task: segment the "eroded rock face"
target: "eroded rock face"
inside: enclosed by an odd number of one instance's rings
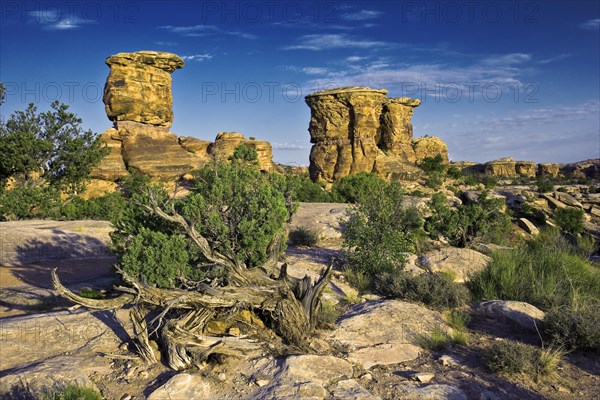
[[[516,162],[511,158],[508,157],[497,160],[486,162],[484,165],[485,174],[498,177],[513,177],[517,175],[516,168]]]
[[[141,51],[132,53],[120,53],[107,58],[106,63],[111,69],[104,90],[104,101],[107,115],[111,121],[132,121],[170,127],[173,120],[171,88],[172,84],[171,73],[184,66],[183,60],[177,55],[170,53],[150,51]]]
[[[543,176],[553,177],[557,177],[559,175],[560,171],[560,166],[559,164],[547,163],[543,163],[538,165],[538,175]]]
[[[105,86],[104,101],[108,118],[114,122],[114,126],[102,134],[101,138],[111,151],[91,173],[92,180],[88,189],[88,195],[94,197],[116,187],[115,182],[128,174],[128,169],[132,169],[149,176],[151,179],[171,183],[193,170],[201,168],[212,160],[225,161],[231,157],[236,146],[243,143],[257,150],[260,168],[269,172],[273,170],[272,153],[271,145],[266,141],[248,140],[240,133],[220,133],[214,143],[190,137],[178,137],[168,129],[173,121],[172,102],[172,86],[171,73],[184,66],[183,60],[175,54],[150,51],[142,51],[133,53],[120,53],[110,57],[105,61],[111,69]],[[105,185],[107,181],[113,185]]]
[[[427,157],[434,157],[438,155],[441,155],[444,162],[448,162],[448,151],[447,146],[440,138],[432,136],[427,136],[415,139],[413,143],[416,159],[418,163]]]
[[[420,104],[420,100],[407,98],[386,98],[387,90],[364,87],[349,87],[322,91],[307,96],[305,100],[311,111],[311,118],[309,129],[313,146],[311,150],[309,171],[312,179],[316,181],[332,182],[348,175],[363,172],[372,172],[387,178],[403,179],[419,172],[415,164],[418,160],[413,141],[411,118],[415,107]],[[447,160],[447,149],[444,143],[439,149]]]

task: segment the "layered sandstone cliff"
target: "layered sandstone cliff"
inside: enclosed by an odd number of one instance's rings
[[[190,137],[178,137],[169,130],[173,120],[172,101],[172,84],[171,73],[184,66],[183,60],[175,54],[162,52],[142,51],[133,53],[122,53],[109,57],[105,63],[111,68],[106,82],[103,99],[108,117],[114,125],[100,136],[111,151],[92,172],[92,191],[94,186],[107,187],[101,181],[113,182],[128,174],[128,169],[133,169],[147,175],[156,180],[173,181],[192,170],[197,169],[214,160],[221,161],[229,159],[237,145],[244,143],[257,150],[261,170],[271,171],[273,167],[271,146],[268,142],[246,139],[242,134],[222,132],[218,134],[214,143]]]
[[[420,104],[420,100],[407,98],[387,98],[387,90],[364,87],[348,87],[337,89],[320,91],[307,96],[305,100],[311,111],[309,130],[313,146],[311,150],[309,171],[312,179],[329,183],[348,175],[363,172],[372,172],[388,178],[399,179],[413,178],[419,174],[417,163],[425,157],[441,154],[444,160],[448,161],[447,146],[439,138],[426,138],[426,140],[413,140],[413,131],[411,120],[414,108]]]

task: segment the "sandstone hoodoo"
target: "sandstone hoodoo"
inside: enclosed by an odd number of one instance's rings
[[[214,143],[190,137],[179,137],[168,130],[173,122],[172,99],[172,81],[171,74],[177,69],[183,68],[184,62],[180,57],[172,53],[149,51],[141,51],[132,53],[120,53],[107,58],[106,63],[111,69],[106,82],[103,99],[108,117],[115,125],[100,136],[111,151],[92,172],[91,193],[97,187],[107,187],[106,182],[114,182],[128,174],[128,167],[149,176],[153,179],[172,182],[190,171],[200,168],[212,160],[223,161],[231,157],[236,146],[243,143],[257,151],[260,168],[269,172],[273,170],[272,151],[269,142],[246,139],[241,133],[220,132]]]
[[[440,139],[431,137],[413,140],[413,130],[411,120],[414,108],[420,104],[420,100],[405,97],[397,98],[386,98],[388,90],[363,87],[348,87],[317,92],[307,96],[305,100],[311,111],[309,130],[313,146],[311,150],[309,171],[313,180],[329,183],[348,175],[361,172],[373,172],[386,178],[397,179],[410,179],[420,174],[416,164],[425,157],[441,154],[444,160],[448,160],[447,147]]]

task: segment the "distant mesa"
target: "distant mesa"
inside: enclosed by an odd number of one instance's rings
[[[89,192],[91,196],[115,188],[118,179],[129,174],[128,169],[133,169],[149,176],[153,179],[171,183],[191,171],[202,167],[213,160],[221,161],[229,159],[238,145],[243,143],[257,150],[260,168],[269,172],[274,169],[271,144],[265,141],[248,140],[242,134],[235,132],[219,132],[214,142],[205,141],[192,137],[180,137],[169,131],[173,121],[172,100],[172,81],[171,74],[177,69],[183,68],[184,62],[180,57],[172,53],[149,51],[141,51],[130,53],[120,53],[107,58],[106,63],[111,69],[105,85],[103,100],[108,118],[113,122],[113,127],[104,132],[101,137],[111,151],[91,173],[92,180]]]
[[[414,179],[420,175],[420,170],[416,165],[426,157],[433,157],[439,154],[447,163],[448,159],[447,145],[438,137],[428,137],[413,139],[413,130],[411,119],[414,108],[420,105],[420,100],[406,97],[394,98],[386,98],[388,90],[363,87],[347,87],[322,91],[306,96],[305,100],[311,111],[309,130],[313,145],[310,156],[310,175],[313,180],[329,183],[349,175],[361,172],[371,172],[390,179]]]

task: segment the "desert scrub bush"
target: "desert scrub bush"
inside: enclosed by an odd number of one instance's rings
[[[180,236],[182,228],[174,222],[170,222],[149,211],[151,201],[167,210],[173,210],[193,223],[194,229],[204,237],[210,247],[222,254],[226,254],[249,268],[261,266],[267,258],[271,249],[279,254],[285,250],[285,243],[280,243],[276,249],[269,248],[272,239],[282,233],[293,208],[293,202],[286,200],[289,196],[272,183],[270,176],[262,173],[254,166],[243,163],[232,162],[207,165],[201,170],[194,173],[190,183],[190,194],[182,199],[171,199],[163,189],[143,182],[138,186],[134,185],[133,192],[121,217],[114,222],[115,230],[111,235],[113,250],[123,266],[147,275],[154,275],[154,283],[162,287],[169,286],[186,279],[197,280],[199,271],[215,279],[227,279],[213,263],[209,263]],[[166,267],[168,272],[161,271]]]
[[[434,173],[436,174],[430,174],[425,180],[425,186],[435,190],[439,189],[442,185],[444,181],[442,175],[438,173]]]
[[[598,306],[600,302],[596,301],[582,306],[570,306],[554,307],[546,313],[544,320],[544,331],[551,339],[555,343],[567,349],[592,350],[596,350],[600,349],[600,316],[598,313]]]
[[[510,374],[528,372],[532,366],[532,361],[535,357],[535,349],[532,347],[519,342],[504,340],[493,342],[484,352],[483,361],[486,366],[491,370],[495,372],[500,372]]]
[[[431,214],[425,221],[425,228],[433,238],[444,236],[454,245],[458,247],[464,247],[475,241],[486,241],[501,244],[506,240],[511,229],[510,218],[506,213],[502,212],[503,202],[499,199],[492,199],[488,198],[487,192],[482,192],[478,202],[459,206],[451,209],[444,194],[438,192],[433,196],[430,204]]]
[[[60,197],[59,192],[50,187],[36,186],[20,186],[13,189],[0,190],[0,220],[20,220],[25,219],[40,218],[40,219],[59,216],[60,203]]]
[[[465,345],[468,343],[468,339],[467,324],[470,318],[468,314],[454,310],[450,310],[445,313],[445,319],[447,323],[452,329],[448,334],[454,343],[461,345]]]
[[[532,377],[549,376],[555,373],[557,367],[559,362],[566,352],[563,348],[552,345],[540,349],[518,342],[506,340],[503,340],[492,343],[484,352],[483,360],[486,365],[491,371],[508,374],[524,373]]]
[[[487,300],[495,299],[524,301],[546,310],[555,306],[570,305],[600,298],[600,271],[580,255],[576,246],[566,239],[556,230],[545,229],[537,238],[525,242],[513,250],[492,253],[490,262],[484,270],[474,276],[467,284],[476,299]]]
[[[318,234],[314,231],[310,229],[306,228],[296,228],[289,233],[289,243],[293,245],[297,245],[310,247],[314,246],[318,243],[319,239]]]
[[[142,227],[139,233],[132,237],[131,241],[127,248],[127,252],[121,260],[120,265],[121,269],[131,276],[141,281],[145,281],[160,288],[169,288],[176,287],[179,279],[186,277],[191,278],[191,268],[186,241],[179,235],[167,235],[163,233],[150,230]]]
[[[447,169],[446,173],[449,178],[454,179],[459,179],[463,177],[464,176],[463,171],[458,168],[455,166],[451,166]]]
[[[553,191],[554,187],[554,181],[551,179],[544,177],[538,177],[536,181],[537,191],[541,193],[545,193]]]
[[[318,318],[320,323],[324,326],[329,328],[334,326],[335,322],[341,315],[341,313],[336,306],[336,303],[327,300],[323,300],[320,304],[318,314]]]
[[[434,328],[429,334],[420,334],[416,335],[414,339],[418,345],[422,347],[431,351],[437,352],[446,350],[453,342],[453,340],[448,333],[438,328]]]
[[[528,203],[524,203],[519,211],[519,215],[539,225],[544,225],[546,221],[546,215],[539,208],[535,207]]]
[[[103,400],[102,395],[92,388],[87,388],[78,386],[73,384],[70,384],[59,390],[52,390],[46,393],[42,394],[39,400]]]
[[[374,193],[381,191],[386,186],[386,182],[382,178],[375,174],[371,173],[362,172],[360,173],[346,176],[336,181],[332,186],[332,197],[341,202],[352,203],[359,203],[364,201]]]
[[[426,174],[430,175],[437,174],[442,175],[447,172],[448,167],[440,154],[433,157],[425,157],[418,165]]]
[[[470,298],[468,290],[462,285],[455,283],[446,276],[439,273],[424,273],[417,275],[412,275],[407,272],[400,270],[396,270],[392,272],[385,272],[377,275],[374,279],[374,292],[388,298],[397,298],[409,301],[420,302],[436,309],[445,309],[458,307],[467,303]]]
[[[350,269],[356,272],[360,272],[371,278],[383,272],[389,272],[403,267],[407,252],[412,252],[414,248],[413,232],[420,227],[422,223],[416,208],[408,208],[403,205],[403,192],[399,185],[393,183],[380,185],[373,190],[356,205],[348,210],[348,219],[345,223],[342,235],[344,240],[343,246]]]
[[[280,191],[289,193],[293,201],[300,202],[334,202],[335,200],[329,192],[321,185],[310,180],[308,176],[304,175],[293,175],[291,174],[283,175],[275,173],[272,176],[272,182]]]
[[[77,292],[79,296],[91,299],[101,299],[103,296],[102,292],[92,288],[88,288],[86,289],[82,289]]]
[[[563,231],[569,233],[573,235],[577,235],[583,231],[583,221],[584,211],[580,209],[572,207],[566,207],[555,210],[554,214],[554,218],[559,228]]]

